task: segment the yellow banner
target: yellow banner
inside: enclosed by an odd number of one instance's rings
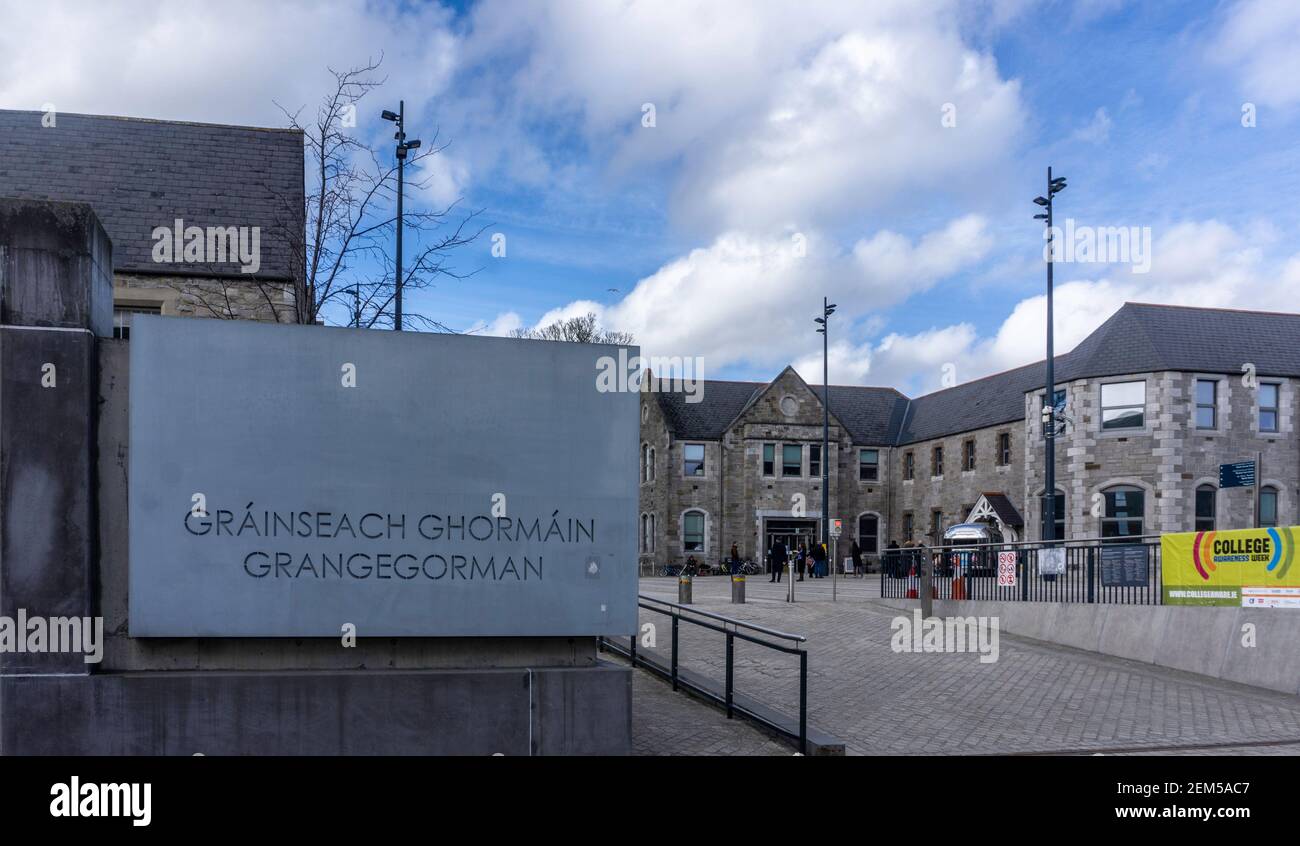
[[[1165,604],[1300,608],[1300,566],[1293,566],[1300,527],[1288,527],[1164,534],[1161,538],[1163,595]]]

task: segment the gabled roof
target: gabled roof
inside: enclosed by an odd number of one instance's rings
[[[1253,363],[1258,375],[1300,377],[1300,314],[1126,303],[1069,353],[1055,357],[1057,384],[1080,379],[1163,371],[1240,374],[1243,363]],[[1024,420],[1024,394],[1044,389],[1045,363],[1041,361],[910,399],[890,387],[830,386],[831,409],[859,445],[903,445]],[[679,393],[659,395],[671,428],[681,437],[716,439],[768,383],[709,381],[701,403],[688,407]],[[822,387],[808,386],[820,400]]]
[[[660,407],[665,417],[668,429],[679,438],[688,439],[716,440],[721,438],[729,425],[747,405],[752,397],[765,388],[768,383],[705,380],[701,390],[701,401],[694,403],[687,402],[686,393],[666,391],[656,393]]]
[[[1156,371],[1173,371],[1240,374],[1242,363],[1252,363],[1260,375],[1300,377],[1300,314],[1162,305],[1129,302],[1122,307],[1064,358],[1062,381],[1067,380]]]
[[[1055,378],[1058,385],[1074,380],[1163,371],[1240,374],[1243,363],[1253,363],[1259,375],[1300,377],[1300,314],[1280,313],[1134,303],[1126,303],[1068,353],[1055,357]],[[1024,394],[1045,388],[1045,361],[1035,363],[912,399],[898,444],[912,443],[1024,419]]]
[[[910,400],[904,423],[898,434],[897,444],[907,444],[1024,419],[1024,393],[1044,383],[1042,364],[1025,366],[964,383]]]
[[[831,413],[839,418],[852,437],[854,444],[868,446],[887,446],[895,443],[906,412],[909,399],[893,388],[830,385],[829,389]],[[809,385],[818,399],[824,401],[824,394],[822,385]]]
[[[144,273],[197,272],[216,275],[239,274],[238,264],[155,263],[152,258],[154,227],[171,227],[178,217],[188,226],[261,227],[261,278],[290,279],[295,271],[282,231],[285,226],[301,232],[304,209],[304,136],[297,130],[259,128],[58,113],[54,127],[42,126],[43,112],[0,110],[0,196],[84,202],[90,204],[113,243],[114,270]]]
[[[981,496],[987,502],[1003,525],[1015,528],[1020,528],[1024,526],[1023,518],[1005,494],[1000,492],[985,492]]]
[[[680,439],[719,440],[736,420],[773,383],[705,380],[701,399],[699,403],[688,403],[683,392],[664,391],[656,395],[669,428]],[[865,445],[892,445],[908,399],[893,388],[848,386],[830,386],[831,413],[853,437],[854,443]],[[807,385],[819,403],[823,400],[822,385]]]

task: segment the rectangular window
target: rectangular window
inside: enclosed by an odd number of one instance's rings
[[[114,316],[113,337],[117,339],[129,340],[132,316],[136,314],[161,314],[161,306],[114,305]]]
[[[1259,428],[1261,432],[1278,432],[1278,417],[1280,385],[1276,383],[1260,383],[1258,388],[1259,396]]]
[[[1210,486],[1202,486],[1195,491],[1195,521],[1194,530],[1199,532],[1204,531],[1214,531],[1215,527],[1216,497],[1216,489]]]
[[[937,477],[943,475],[943,446],[935,446],[932,451],[932,470],[931,475]]]
[[[762,445],[762,474],[769,477],[775,475],[775,444],[768,443]]]
[[[782,448],[782,476],[788,477],[793,476],[797,477],[802,475],[802,458],[803,450],[801,445],[793,444],[785,444]]]
[[[1001,433],[998,437],[998,461],[1000,465],[1006,466],[1011,464],[1011,438],[1010,433]]]
[[[862,449],[859,453],[859,477],[860,481],[874,481],[879,479],[879,451],[872,449]]]
[[[1272,488],[1263,488],[1260,492],[1260,500],[1259,507],[1261,527],[1274,527],[1278,526],[1277,503],[1278,492]]]
[[[907,451],[904,456],[903,478],[906,480],[913,480],[915,476],[915,457],[913,451]]]
[[[813,444],[808,446],[809,454],[809,476],[815,478],[819,478],[822,472],[821,465],[821,444]]]
[[[705,448],[703,444],[683,444],[684,466],[683,471],[685,476],[705,476]]]
[[[1057,435],[1063,434],[1065,430],[1064,412],[1066,404],[1066,389],[1054,389],[1053,417],[1056,421],[1056,427],[1055,431]],[[1045,393],[1038,396],[1038,402],[1040,429],[1045,439],[1047,431],[1046,427],[1042,426],[1042,417],[1041,410],[1046,404]]]
[[[693,511],[684,515],[683,522],[684,551],[704,551],[704,513]]]
[[[1217,424],[1217,380],[1199,379],[1196,382],[1196,428],[1201,429],[1215,429]]]
[[[968,439],[963,444],[963,470],[968,471],[973,471],[976,467],[976,443],[974,439]]]
[[[1103,384],[1101,387],[1102,429],[1107,430],[1142,428],[1144,424],[1145,396],[1145,381],[1140,381]]]
[[[931,513],[931,538],[934,546],[938,546],[942,544],[943,536],[943,511],[936,509]]]
[[[912,541],[914,533],[914,520],[912,512],[906,512],[903,516],[903,531],[904,541]]]
[[[1102,521],[1102,540],[1142,535],[1144,518],[1144,492],[1131,489],[1118,489],[1105,492],[1105,515]]]

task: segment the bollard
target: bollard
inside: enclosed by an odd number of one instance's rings
[[[692,604],[692,579],[690,575],[683,574],[679,578],[678,604]]]
[[[929,554],[922,554],[920,562],[920,592],[922,619],[929,619],[933,614],[933,600],[934,596],[932,582],[932,562]]]
[[[733,575],[731,578],[731,604],[745,604],[745,575]]]

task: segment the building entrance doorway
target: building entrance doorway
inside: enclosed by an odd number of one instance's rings
[[[768,554],[776,540],[780,539],[785,545],[791,557],[801,545],[809,549],[819,539],[819,521],[814,519],[765,518],[764,523],[764,557]]]

